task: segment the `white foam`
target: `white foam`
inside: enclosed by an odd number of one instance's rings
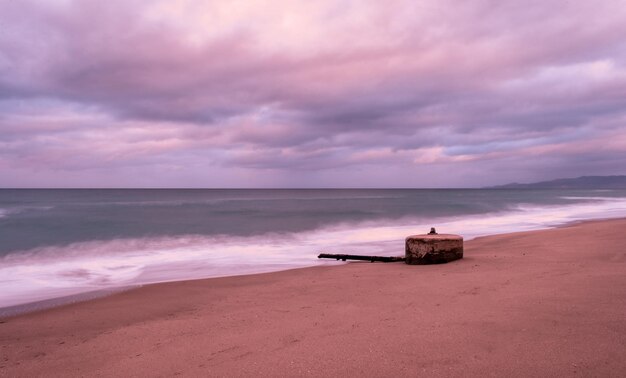
[[[0,218],[5,217],[12,214],[16,214],[29,210],[49,210],[53,208],[53,206],[18,206],[16,207],[4,208],[0,208]]]
[[[14,253],[0,259],[0,308],[90,291],[130,285],[169,281],[267,272],[314,265],[336,263],[317,260],[316,256],[319,252],[365,254],[402,255],[404,250],[404,238],[411,234],[427,232],[434,225],[440,232],[460,234],[469,239],[484,235],[541,229],[579,220],[626,216],[626,198],[605,197],[601,200],[558,206],[521,206],[511,211],[488,214],[433,219],[427,222],[410,218],[334,226],[313,231],[291,234],[276,234],[248,237],[235,237],[190,235],[178,237],[146,238],[77,243],[62,247],[49,247]]]
[[[611,197],[591,196],[564,196],[559,198],[570,200],[574,200],[578,201],[582,200],[593,201],[611,201],[616,199],[615,197]]]

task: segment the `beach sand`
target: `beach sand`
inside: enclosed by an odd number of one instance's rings
[[[626,219],[580,223],[556,229],[491,236],[465,242],[465,259],[443,265],[411,266],[400,263],[355,263],[255,275],[150,285],[99,299],[0,320],[0,376],[200,376],[495,376],[567,376],[622,377],[626,370]],[[403,241],[399,241],[399,253],[403,251]]]

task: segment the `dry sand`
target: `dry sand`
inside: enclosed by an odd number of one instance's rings
[[[626,219],[578,224],[559,229],[485,237],[466,243],[465,259],[444,265],[410,266],[400,263],[354,263],[338,266],[301,269],[276,273],[152,285],[100,299],[6,319],[0,323],[0,377],[71,376],[394,376],[575,376],[614,377],[626,376]]]

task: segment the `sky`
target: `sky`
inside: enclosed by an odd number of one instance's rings
[[[626,174],[626,7],[622,1],[506,0],[481,1],[415,0],[358,1],[338,0],[295,1],[215,0],[0,0],[0,187],[411,187],[473,187],[588,175]]]

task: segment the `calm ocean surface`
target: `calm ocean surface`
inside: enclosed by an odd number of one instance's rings
[[[626,190],[255,190],[18,190],[0,189],[0,308],[102,289],[155,282],[264,272],[307,266],[336,263],[319,261],[316,257],[319,252],[394,255],[404,255],[404,239],[407,235],[427,232],[432,225],[440,232],[461,234],[467,239],[482,235],[545,228],[576,220],[626,216]]]

